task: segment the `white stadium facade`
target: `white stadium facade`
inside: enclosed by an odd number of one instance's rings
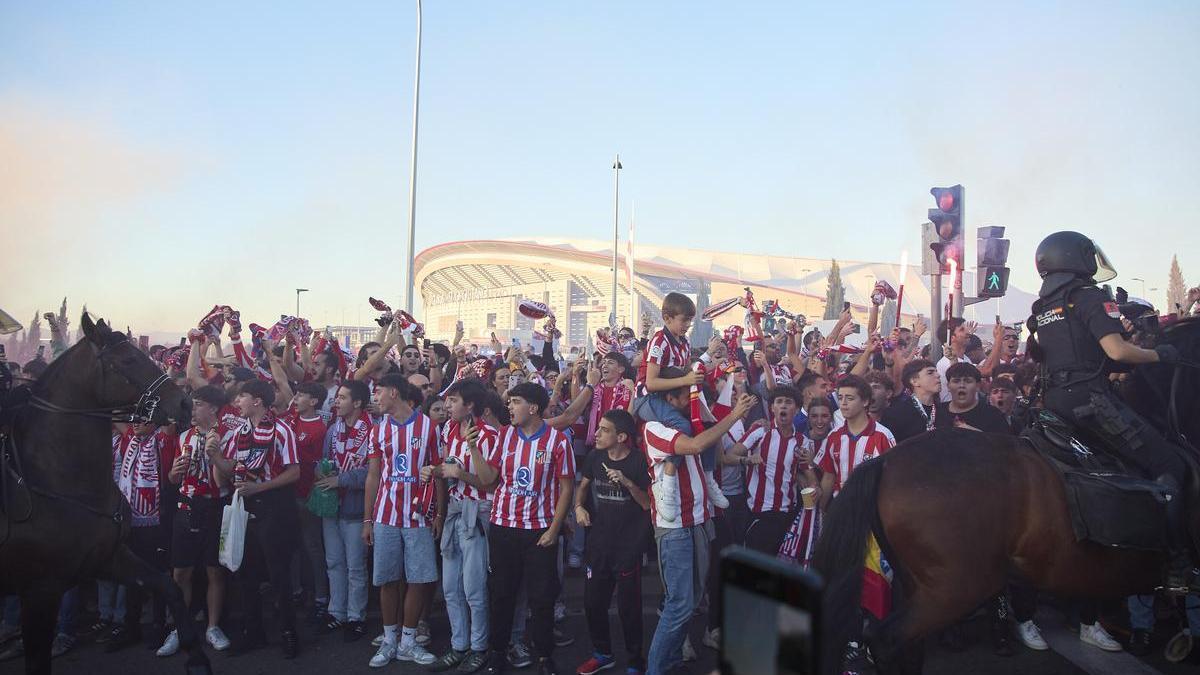
[[[422,318],[432,339],[451,339],[457,319],[463,321],[468,342],[486,342],[493,331],[505,343],[514,338],[527,342],[536,324],[516,311],[519,301],[527,298],[548,304],[556,316],[567,346],[584,346],[596,330],[608,325],[612,293],[612,243],[594,240],[541,238],[457,241],[437,245],[421,251],[416,258],[415,283],[423,305]],[[632,310],[626,252],[623,247],[618,261],[617,324],[636,326],[644,313],[657,324],[661,323],[659,308],[666,293],[679,291],[695,300],[701,312],[707,305],[744,294],[743,287],[751,287],[757,301],[776,300],[784,310],[818,320],[825,312],[826,283],[832,260],[824,259],[744,254],[638,244],[635,251],[633,285],[638,305]],[[838,260],[845,300],[850,302],[857,318],[865,319],[871,289],[879,278],[899,288],[899,264]],[[919,257],[907,271],[902,312],[906,325],[919,314],[929,315],[928,277],[922,277]],[[1003,320],[1010,323],[1023,320],[1034,297],[1011,286],[999,306]],[[715,320],[716,329],[742,322],[744,313],[736,308]],[[707,338],[712,325],[697,319],[692,338],[694,344]],[[993,319],[998,304],[988,300],[977,312],[981,321]],[[968,270],[963,283],[968,290],[974,288],[973,270]]]

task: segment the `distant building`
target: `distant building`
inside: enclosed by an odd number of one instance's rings
[[[452,340],[457,319],[463,320],[467,342],[487,342],[492,332],[506,345],[513,337],[528,342],[536,323],[516,312],[519,300],[527,298],[548,304],[555,313],[567,347],[586,345],[596,330],[608,325],[612,291],[612,243],[592,240],[543,238],[527,240],[480,240],[451,242],[424,249],[416,257],[415,283],[423,302],[422,318],[431,339]],[[655,326],[661,325],[660,303],[668,292],[680,292],[695,300],[701,313],[709,304],[742,295],[747,285],[754,291],[757,302],[776,299],[785,310],[817,320],[823,315],[830,259],[741,254],[638,244],[636,248],[634,286],[637,302],[632,312],[624,249],[619,260],[616,316],[618,325],[637,327],[641,315],[650,315]],[[898,264],[838,260],[846,298],[859,320],[865,322],[870,292],[878,278],[898,287]],[[903,309],[904,323],[910,323],[918,313],[929,315],[929,293],[918,264],[909,267]],[[1007,321],[1024,320],[1033,297],[1012,287],[1001,311]],[[714,326],[697,318],[692,335],[693,345],[706,341]],[[736,308],[713,321],[718,329],[742,321],[744,312]],[[978,315],[990,319],[996,310],[991,302]],[[973,274],[969,270],[963,286],[973,288]]]

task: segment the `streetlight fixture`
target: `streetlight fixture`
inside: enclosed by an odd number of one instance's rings
[[[301,293],[310,291],[309,289],[303,288],[296,288],[296,312],[295,316],[300,318],[300,297]]]
[[[408,259],[405,300],[406,304],[406,310],[411,314],[413,310],[414,301],[415,249],[415,218],[419,107],[420,68],[421,60],[421,31],[422,23],[421,0],[416,0],[417,19],[416,24],[416,48],[412,137],[410,179],[408,238]]]
[[[1137,281],[1141,283],[1141,296],[1144,300],[1146,293],[1145,280],[1141,278],[1135,278],[1131,277],[1131,281]]]
[[[617,322],[616,317],[618,278],[619,227],[619,172],[623,167],[620,161],[618,152],[612,166],[614,173],[614,236],[612,266],[612,293],[609,320],[610,329],[615,330]]]

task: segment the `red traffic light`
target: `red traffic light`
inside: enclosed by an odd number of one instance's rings
[[[954,195],[949,192],[945,192],[938,197],[938,207],[944,211],[950,211],[954,209],[955,202]]]
[[[962,185],[955,185],[950,187],[937,187],[931,188],[930,192],[940,210],[949,214],[955,214],[961,205],[961,199]]]

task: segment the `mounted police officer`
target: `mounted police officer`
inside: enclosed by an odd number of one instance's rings
[[[1036,269],[1043,280],[1038,299],[1033,303],[1030,330],[1035,332],[1045,378],[1044,406],[1151,478],[1170,489],[1173,497],[1167,504],[1169,559],[1166,587],[1176,589],[1187,587],[1189,574],[1188,537],[1181,486],[1185,483],[1186,467],[1178,449],[1120,399],[1110,388],[1109,377],[1115,362],[1130,365],[1179,362],[1179,354],[1173,345],[1161,344],[1152,350],[1139,347],[1125,339],[1117,302],[1095,285],[1115,278],[1116,272],[1102,251],[1088,236],[1064,230],[1047,236],[1036,250]]]

